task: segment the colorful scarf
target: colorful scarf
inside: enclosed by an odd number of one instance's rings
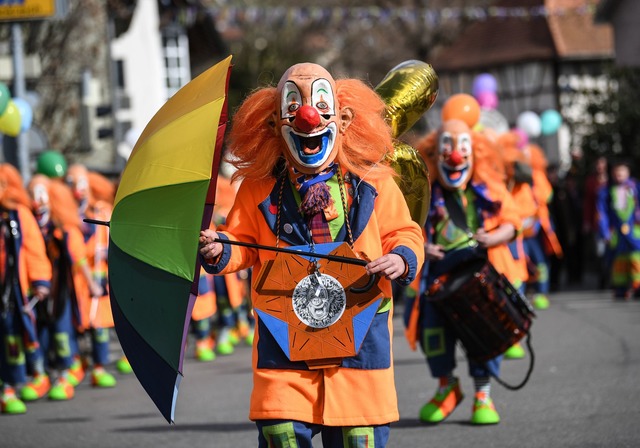
[[[294,186],[299,193],[302,200],[300,206],[300,211],[305,217],[314,242],[317,243],[323,243],[332,242],[328,221],[336,215],[334,203],[328,186],[326,181],[335,175],[338,166],[333,163],[320,173],[308,174],[302,173],[292,166],[289,167],[290,178]]]

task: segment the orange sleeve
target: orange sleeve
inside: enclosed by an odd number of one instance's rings
[[[50,282],[52,277],[52,267],[46,252],[46,249],[43,237],[36,220],[31,211],[22,205],[17,208],[20,221],[22,236],[22,253],[26,269],[26,281],[27,285],[23,285],[23,288],[34,282]]]
[[[86,263],[87,261],[87,250],[82,233],[77,227],[69,227],[65,228],[67,235],[67,243],[69,252],[71,256],[72,262],[74,266]]]

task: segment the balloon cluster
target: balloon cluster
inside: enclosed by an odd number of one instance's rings
[[[490,127],[499,132],[504,132],[508,131],[504,127],[509,125],[497,112],[496,109],[499,103],[498,96],[498,83],[495,77],[489,73],[483,73],[476,76],[473,81],[472,88],[472,94],[481,109],[480,124],[483,128]],[[536,138],[542,135],[553,135],[558,131],[562,123],[562,118],[559,112],[552,109],[547,109],[539,115],[533,111],[527,110],[519,114],[517,118],[515,131],[520,135],[525,136],[527,140],[531,138]]]
[[[516,123],[516,128],[522,131],[530,138],[536,138],[542,135],[546,136],[555,134],[559,129],[562,124],[562,117],[560,113],[553,109],[547,109],[539,115],[532,111],[525,111],[519,114]]]
[[[33,112],[31,106],[26,100],[16,97],[12,98],[9,89],[4,83],[0,82],[0,133],[13,137],[17,136],[21,133],[27,131],[31,126],[33,118]]]

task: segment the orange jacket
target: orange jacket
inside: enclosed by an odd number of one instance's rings
[[[390,360],[389,367],[369,370],[354,368],[334,367],[312,370],[258,368],[260,330],[257,322],[253,350],[254,386],[251,398],[250,419],[277,419],[296,420],[333,426],[365,426],[388,423],[399,418],[394,382],[392,354],[387,352]],[[405,283],[412,281],[425,260],[421,227],[412,220],[403,195],[392,178],[370,181],[360,181],[352,176],[346,180],[349,193],[347,200],[356,253],[363,252],[372,260],[393,251],[404,257],[410,268]],[[272,180],[257,182],[245,180],[239,189],[235,203],[228,217],[224,237],[234,240],[272,246],[276,246],[276,233],[274,229],[278,214],[279,183]],[[223,274],[253,267],[257,273],[265,261],[275,258],[275,252],[225,245],[223,254],[215,270]],[[280,207],[280,246],[307,244],[306,232],[289,186],[283,189],[286,197]],[[392,332],[392,309],[386,315],[386,328],[377,327],[377,332],[386,333],[390,343]],[[391,282],[381,278],[379,285],[386,297],[391,298]],[[341,241],[344,233],[337,236]]]

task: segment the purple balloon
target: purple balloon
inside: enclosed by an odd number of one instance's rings
[[[484,91],[477,94],[476,98],[481,108],[486,109],[492,110],[497,108],[498,104],[498,97],[496,93],[488,91]]]
[[[472,93],[475,98],[482,92],[490,92],[497,93],[498,89],[498,84],[496,78],[492,75],[488,73],[484,73],[475,77],[473,82]]]

